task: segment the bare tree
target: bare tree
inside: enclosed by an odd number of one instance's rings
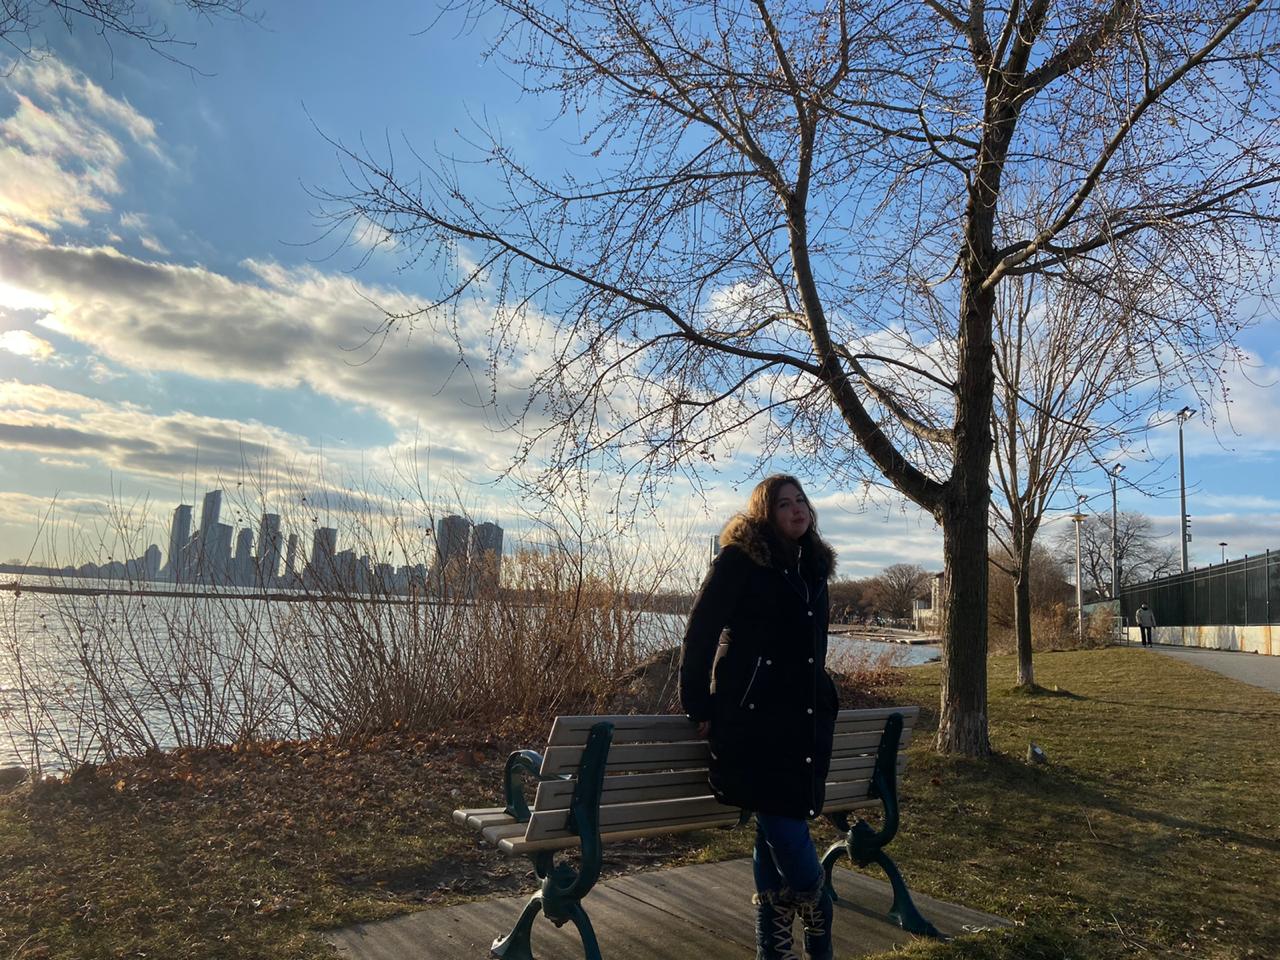
[[[583,141],[572,171],[547,175],[489,128],[476,134],[477,168],[443,156],[402,172],[393,156],[340,148],[347,184],[319,195],[333,229],[359,231],[371,224],[415,263],[439,266],[449,281],[440,299],[386,318],[388,332],[401,322],[434,321],[468,338],[459,315],[440,308],[477,298],[492,316],[490,366],[499,398],[508,367],[537,364],[520,459],[541,458],[555,470],[614,460],[649,495],[673,472],[696,472],[750,435],[763,460],[785,453],[845,484],[863,478],[886,481],[936,517],[944,536],[946,622],[938,749],[987,754],[987,548],[997,294],[1008,279],[1092,262],[1112,271],[1136,263],[1156,272],[1145,292],[1193,327],[1236,324],[1233,299],[1250,292],[1277,239],[1269,203],[1280,176],[1276,138],[1275,17],[1259,1],[1060,2],[1035,0],[994,9],[979,1],[686,4],[570,0],[554,6],[520,0],[473,0],[470,13],[502,18],[494,50],[531,94],[555,98]]]
[[[1157,532],[1150,518],[1141,513],[1122,511],[1117,514],[1116,535],[1116,561],[1120,586],[1124,587],[1178,572],[1180,568],[1180,552],[1176,539],[1177,531]],[[1091,516],[1082,523],[1080,532],[1082,581],[1086,590],[1091,589],[1100,597],[1111,597],[1111,559],[1112,553],[1111,518],[1109,514]],[[1054,547],[1063,564],[1074,570],[1075,556],[1075,533],[1073,529],[1065,529],[1055,538]]]
[[[1014,276],[1003,283],[997,298],[995,352],[996,387],[993,415],[995,483],[991,532],[1001,549],[992,551],[992,561],[1014,583],[1014,626],[1018,655],[1017,686],[1034,687],[1031,627],[1032,550],[1045,513],[1063,483],[1098,466],[1097,449],[1123,449],[1130,436],[1160,424],[1159,410],[1179,389],[1224,396],[1223,365],[1233,354],[1234,327],[1203,327],[1172,311],[1166,316],[1147,288],[1161,285],[1160,265],[1152,262],[1100,264],[1092,258],[1047,275]],[[1180,363],[1161,363],[1175,349],[1183,356]]]
[[[872,594],[876,606],[892,618],[904,618],[911,616],[912,602],[926,592],[931,575],[919,565],[899,563],[888,567],[872,580]]]
[[[181,62],[174,48],[191,47],[193,43],[178,38],[166,23],[155,16],[149,3],[140,3],[136,0],[0,0],[0,42],[22,57],[47,55],[47,24],[51,21],[69,32],[79,27],[87,27],[105,38],[119,37],[142,42],[166,59]],[[250,0],[173,0],[201,17],[225,16],[246,16]]]
[[[1031,609],[1043,610],[1057,604],[1074,603],[1074,589],[1065,577],[1062,563],[1047,546],[1038,542],[1032,545],[1026,571]],[[994,568],[989,595],[989,617],[992,627],[1016,630],[1019,607],[1017,599],[1017,580],[1007,573],[1011,566],[1007,557],[992,556],[992,564]]]

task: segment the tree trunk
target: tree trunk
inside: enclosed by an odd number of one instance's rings
[[[1018,662],[1016,687],[1023,689],[1031,689],[1035,686],[1032,649],[1030,582],[1029,562],[1024,560],[1021,566],[1015,585],[1014,604]]]
[[[955,503],[943,517],[945,578],[944,591],[943,668],[940,713],[936,744],[940,752],[982,757],[991,755],[987,711],[987,635],[988,565],[985,561],[987,553],[987,502],[985,495],[966,508],[963,504]]]

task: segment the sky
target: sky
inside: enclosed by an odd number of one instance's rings
[[[475,517],[537,536],[526,500],[499,479],[517,439],[485,401],[485,385],[468,372],[482,363],[483,309],[462,315],[463,345],[424,328],[371,345],[382,306],[410,306],[435,291],[438,278],[360,240],[344,245],[317,221],[315,190],[341,186],[341,168],[329,141],[410,144],[421,150],[454,150],[478,117],[501,126],[508,142],[541,164],[569,163],[570,147],[550,126],[555,107],[519,93],[516,83],[484,56],[484,25],[469,30],[414,3],[351,4],[282,2],[261,6],[259,21],[194,19],[163,5],[175,32],[196,45],[173,49],[186,66],[122,38],[108,42],[88,29],[49,32],[50,56],[12,61],[0,82],[0,557],[80,563],[121,548],[111,531],[163,546],[172,507],[223,486],[248,519],[265,507],[301,526],[328,525],[349,503],[393,512],[412,487],[443,512],[456,499]],[[1202,412],[1184,427],[1193,566],[1239,555],[1280,548],[1280,494],[1273,480],[1280,462],[1280,330],[1266,319],[1244,334],[1252,368],[1231,374],[1231,407]],[[932,519],[885,490],[840,490],[795,463],[775,464],[804,478],[846,576],[867,576],[897,561],[941,568],[941,534]],[[701,492],[675,484],[658,511],[695,555],[750,489],[745,456],[706,476]],[[1151,515],[1156,532],[1177,543],[1177,429],[1169,424],[1146,437],[1146,459],[1124,473],[1118,507]],[[1110,488],[1101,472],[1081,483],[1088,511],[1110,511]],[[507,371],[505,405],[515,405],[533,367]],[[1074,491],[1064,490],[1047,530],[1052,533],[1074,506]],[[610,477],[599,477],[595,493],[608,493]]]

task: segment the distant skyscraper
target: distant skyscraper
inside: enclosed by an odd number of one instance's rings
[[[219,523],[223,490],[213,490],[204,494],[199,531],[202,540],[209,540],[211,530]]]
[[[257,578],[260,584],[268,586],[274,582],[278,574],[281,539],[279,515],[264,513],[261,518],[258,539]]]
[[[495,523],[486,522],[476,525],[471,532],[468,561],[473,595],[492,595],[496,592],[499,582],[503,537],[503,529]]]
[[[471,522],[463,516],[451,515],[438,520],[436,528],[436,557],[432,575],[433,587],[440,596],[456,596],[466,592],[467,580],[467,553]]]
[[[171,526],[167,558],[167,579],[174,582],[185,578],[183,567],[184,548],[191,536],[192,506],[183,504],[175,509]]]
[[[222,523],[215,523],[202,549],[203,561],[203,579],[219,583],[226,583],[231,573],[231,546],[233,527]]]
[[[314,534],[310,565],[310,575],[309,580],[313,583],[327,584],[332,582],[334,575],[334,562],[336,551],[337,530],[333,528],[318,528]]]
[[[148,546],[142,558],[142,578],[146,580],[155,580],[159,572],[161,561],[161,552],[157,545],[153,544]]]
[[[215,576],[219,578],[225,577],[229,565],[218,566],[216,559],[215,533],[218,528],[222,498],[222,490],[207,491],[203,499],[200,523],[194,545],[193,571],[196,578],[207,581]],[[229,556],[230,538],[229,532],[227,548]]]
[[[232,580],[238,585],[251,585],[254,581],[253,532],[248,528],[243,528],[237,533]]]
[[[443,566],[456,559],[465,560],[467,553],[469,534],[471,526],[470,521],[463,517],[455,515],[450,515],[438,521],[436,531],[437,561]]]
[[[288,536],[284,579],[291,582],[295,576],[297,553],[298,537],[296,533],[292,533]]]

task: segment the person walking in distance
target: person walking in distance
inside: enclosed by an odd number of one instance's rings
[[[1150,647],[1153,643],[1153,630],[1156,625],[1156,621],[1153,613],[1144,601],[1136,612],[1136,620],[1140,630],[1141,644]]]
[[[683,641],[680,678],[682,708],[710,743],[709,783],[720,802],[753,811],[757,822],[753,862],[757,960],[796,960],[793,921],[802,919],[806,955],[813,960],[832,960],[832,903],[807,821],[821,814],[838,707],[837,688],[825,669],[829,604],[827,583],[835,568],[835,554],[818,533],[816,514],[794,476],[773,475],[756,484],[744,511],[731,519],[720,535],[721,550],[696,596]]]

